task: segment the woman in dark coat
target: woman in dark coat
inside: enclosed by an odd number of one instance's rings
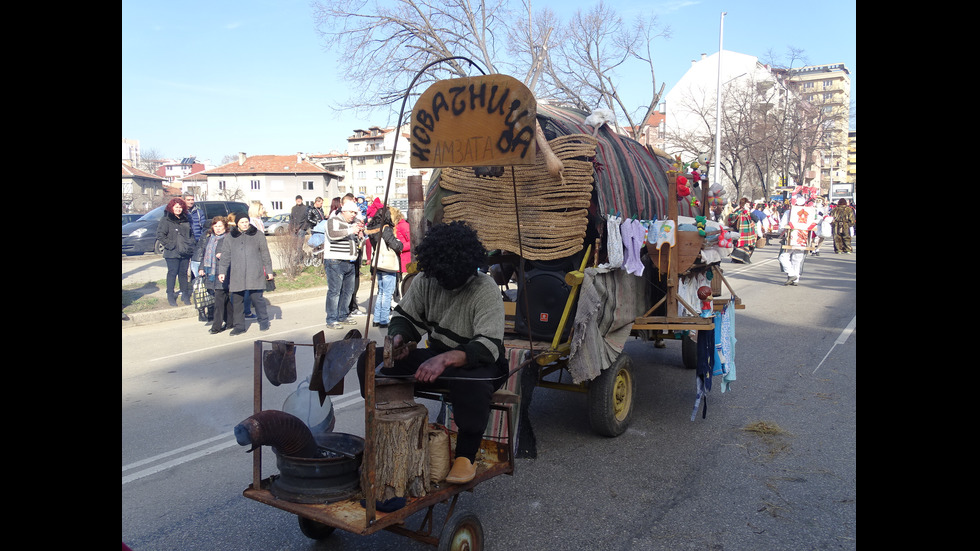
[[[199,277],[204,278],[205,286],[215,298],[213,309],[213,324],[208,332],[212,334],[220,333],[233,325],[232,310],[228,289],[228,277],[221,282],[218,277],[218,261],[221,255],[219,246],[227,234],[228,221],[226,217],[219,216],[213,218],[209,229],[201,240],[202,246],[201,263],[199,269]]]
[[[190,305],[191,287],[189,273],[189,263],[195,247],[196,243],[192,233],[190,221],[186,215],[186,203],[180,198],[172,198],[165,208],[165,213],[158,226],[157,233],[157,239],[163,246],[163,256],[167,265],[167,291],[168,301],[171,306],[177,306],[177,296],[175,292],[175,283],[179,281],[179,291],[184,304]]]
[[[223,240],[218,250],[221,254],[218,261],[218,277],[220,282],[227,283],[231,298],[233,313],[234,327],[230,333],[232,336],[244,333],[247,329],[244,314],[244,295],[246,290],[250,292],[251,301],[258,319],[260,331],[269,330],[268,302],[263,295],[267,280],[272,280],[274,276],[271,257],[264,233],[251,224],[247,215],[241,215]]]

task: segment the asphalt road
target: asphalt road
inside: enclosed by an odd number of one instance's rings
[[[707,417],[691,419],[695,393],[695,374],[682,367],[680,343],[672,340],[664,350],[637,339],[627,344],[638,384],[636,409],[631,427],[618,438],[597,437],[588,426],[586,395],[537,387],[531,397],[529,414],[536,438],[537,458],[517,460],[515,475],[496,477],[463,494],[458,505],[477,513],[484,527],[488,549],[602,550],[856,549],[856,255],[827,254],[807,260],[799,287],[784,287],[773,247],[758,249],[750,266],[724,264],[725,274],[747,307],[736,314],[736,382],[723,394],[717,379],[708,399]],[[136,550],[303,550],[432,549],[387,531],[364,537],[338,531],[319,544],[301,534],[295,516],[241,496],[251,479],[252,457],[234,442],[231,428],[252,413],[252,349],[257,330],[237,337],[210,335],[197,320],[183,319],[142,326],[124,326],[122,334],[122,540]],[[323,298],[273,304],[272,329],[261,338],[307,342],[323,325]],[[363,403],[349,373],[344,396],[335,399],[339,431],[363,435]],[[266,408],[281,403],[296,386],[265,387]],[[265,474],[275,467],[275,456],[264,450]],[[308,365],[310,358],[297,355],[297,367]],[[414,529],[422,520],[417,514],[408,521]]]

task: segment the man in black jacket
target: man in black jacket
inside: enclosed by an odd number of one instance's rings
[[[297,195],[295,199],[296,203],[292,208],[290,212],[289,231],[294,237],[296,247],[294,263],[301,263],[303,258],[303,244],[306,239],[306,232],[313,226],[308,226],[308,207],[304,204],[302,195]]]
[[[314,200],[314,204],[308,208],[306,217],[307,221],[307,228],[310,229],[314,228],[318,223],[326,218],[324,213],[322,207],[324,201],[322,197],[318,197]]]
[[[308,207],[303,203],[303,199],[301,195],[297,195],[295,199],[296,203],[292,208],[290,214],[290,230],[294,235],[303,234],[305,235],[305,231],[308,229],[307,222]]]

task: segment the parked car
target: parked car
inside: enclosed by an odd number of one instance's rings
[[[164,206],[160,206],[143,215],[138,220],[122,225],[122,255],[139,255],[150,252],[162,255],[163,245],[157,241],[156,235],[159,222],[164,216]],[[194,207],[204,209],[206,227],[215,216],[226,216],[231,213],[247,215],[248,205],[242,202],[222,201],[197,201]]]
[[[284,235],[288,232],[290,216],[289,214],[280,214],[269,218],[269,219],[264,222],[265,234],[268,235]]]
[[[143,214],[137,214],[122,214],[122,225],[132,222],[137,220],[143,216]]]

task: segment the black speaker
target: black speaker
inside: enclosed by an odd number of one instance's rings
[[[530,333],[532,339],[551,341],[557,331],[571,288],[564,280],[565,272],[539,269],[531,269],[526,272],[523,283],[518,279],[518,290],[514,331],[524,338]],[[561,339],[566,339],[573,324],[577,303],[571,308]]]

